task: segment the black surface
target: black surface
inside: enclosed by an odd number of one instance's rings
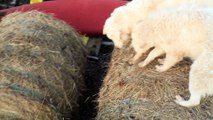
[[[111,54],[113,49],[113,46],[107,45],[102,45],[98,56],[99,59],[97,60],[91,60],[93,59],[88,60],[86,71],[85,80],[85,82],[87,89],[83,94],[83,99],[80,108],[80,120],[94,120],[94,119],[97,114],[97,104],[98,106],[97,100],[98,94],[104,78],[106,74],[109,64],[111,58]],[[111,41],[104,37],[103,36],[103,41]]]

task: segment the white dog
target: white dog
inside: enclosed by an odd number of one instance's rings
[[[108,38],[110,38],[114,43],[116,48],[122,48],[124,42],[131,39],[131,37],[130,36],[135,25],[139,20],[154,12],[164,8],[173,7],[181,4],[184,3],[194,2],[198,4],[207,5],[213,5],[213,0],[133,0],[125,5],[117,8],[113,11],[110,17],[106,20],[103,31],[103,34],[106,34]]]
[[[213,41],[209,41],[212,43],[208,44],[208,45],[212,47],[207,47],[202,53],[194,62],[191,67],[189,78],[189,90],[191,95],[189,100],[187,101],[186,101],[181,97],[178,95],[176,98],[175,102],[183,106],[188,107],[192,107],[200,104],[200,102],[201,98],[206,96],[207,95],[212,95],[213,93],[213,86],[212,88],[213,82]]]
[[[163,65],[157,65],[156,68],[157,71],[162,72],[167,70],[183,59],[183,57],[189,57],[193,60],[197,58],[201,53],[203,51],[205,42],[209,39],[212,39],[210,34],[213,34],[213,8],[201,7],[189,4],[190,5],[183,5],[180,7],[168,9],[163,10],[152,14],[143,19],[137,24],[132,33],[132,45],[135,51],[136,51],[136,55],[130,61],[130,63],[135,63],[139,58],[142,54],[152,47],[155,47],[149,54],[147,58],[143,62],[139,63],[140,68],[145,66],[157,57],[165,53],[166,53],[166,57],[164,61],[163,60]]]

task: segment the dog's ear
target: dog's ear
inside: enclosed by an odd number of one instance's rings
[[[1,20],[7,13],[5,12],[0,12],[0,22]]]

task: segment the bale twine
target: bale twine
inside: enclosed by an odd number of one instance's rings
[[[129,46],[129,42],[123,49],[115,49],[113,52],[111,63],[110,63],[108,72],[103,82],[102,88],[100,90],[98,101],[99,102],[97,120],[209,120],[213,119],[213,99],[209,97],[202,100],[201,105],[193,108],[188,108],[182,107],[178,105],[174,102],[176,95],[180,94],[184,96],[188,99],[189,98],[188,83],[188,79],[190,66],[191,62],[189,60],[185,60],[181,62],[166,72],[160,73],[155,71],[155,65],[158,64],[156,60],[144,68],[140,68],[136,65],[129,65],[128,60],[133,56],[134,50]],[[143,60],[148,55],[144,55],[142,59]]]
[[[55,19],[49,15],[35,11],[28,12],[17,12],[10,14],[3,18],[0,24],[0,89],[0,119],[23,120],[55,120],[59,119],[63,112],[69,111],[74,112],[76,107],[78,107],[78,100],[84,85],[83,78],[85,62],[86,62],[86,52],[79,35],[75,30],[63,22]]]

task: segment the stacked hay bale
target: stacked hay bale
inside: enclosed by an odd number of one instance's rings
[[[24,13],[18,12],[10,14],[3,18],[0,24],[0,89],[0,119],[23,120],[54,120],[59,119],[63,112],[69,111],[74,112],[76,107],[78,107],[78,100],[84,85],[83,78],[85,62],[86,62],[86,52],[78,34],[74,29],[69,27],[66,23],[55,19],[51,16],[40,12],[32,11]]]
[[[144,68],[140,68],[136,65],[129,65],[128,60],[134,55],[134,50],[130,46],[128,42],[124,48],[125,49],[115,49],[113,53],[111,63],[110,62],[108,73],[103,81],[103,85],[100,91],[98,102],[99,102],[97,120],[193,120],[208,120],[213,119],[213,99],[209,97],[202,100],[201,104],[199,106],[192,108],[185,108],[178,105],[174,102],[175,98],[175,95],[181,94],[181,95],[189,97],[188,86],[188,78],[191,61],[185,60],[166,72],[160,73],[155,71],[155,65],[159,63],[155,61]],[[142,59],[144,59],[146,55],[144,55]]]

